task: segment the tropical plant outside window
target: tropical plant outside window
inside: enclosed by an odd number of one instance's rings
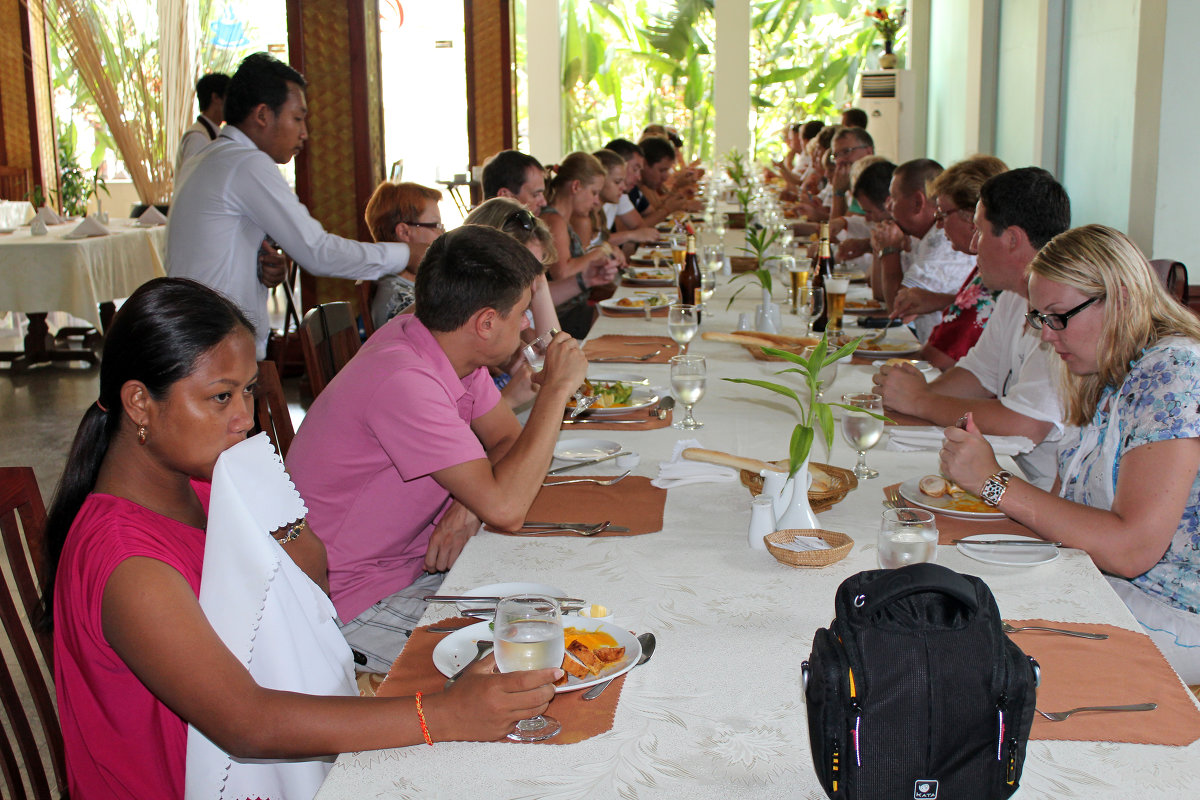
[[[713,48],[717,34],[710,0],[561,0],[564,119],[564,149],[593,151],[614,137],[637,138],[645,125],[652,122],[676,126],[684,140],[687,158],[713,159]],[[759,161],[782,154],[781,132],[788,123],[818,117],[834,121],[856,93],[859,71],[877,68],[882,41],[869,15],[877,5],[861,0],[751,0],[751,78],[752,150]],[[523,39],[518,40],[518,130],[524,130]],[[900,30],[894,49],[903,61],[907,43],[907,29]],[[518,25],[524,19],[524,2],[518,2]]]

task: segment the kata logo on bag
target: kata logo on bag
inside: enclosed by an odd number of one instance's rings
[[[938,780],[917,780],[914,784],[914,789],[913,796],[914,800],[936,800],[938,793]]]

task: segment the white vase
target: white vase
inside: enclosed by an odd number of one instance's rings
[[[805,529],[818,529],[819,525],[808,501],[808,490],[811,485],[812,477],[808,468],[809,460],[806,458],[794,477],[788,482],[792,487],[788,506],[783,515],[778,517],[776,525],[778,530]]]
[[[775,334],[779,333],[778,327],[775,321],[775,315],[773,315],[769,306],[757,305],[755,312],[755,328],[758,332]],[[779,306],[775,306],[777,311]],[[773,306],[774,304],[768,304]]]
[[[771,499],[762,494],[751,500],[751,518],[748,530],[748,544],[751,549],[767,550],[763,537],[775,531],[777,527]]]
[[[782,516],[786,509],[790,500],[792,484],[787,472],[764,469],[759,474],[765,479],[761,495],[771,498],[773,508],[776,518]]]

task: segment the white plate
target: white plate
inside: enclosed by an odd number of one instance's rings
[[[595,374],[588,374],[587,379],[592,382],[624,382],[637,385],[648,385],[649,379],[645,376],[632,373],[618,372],[602,372]]]
[[[625,650],[624,658],[596,676],[584,680],[568,674],[566,683],[555,688],[558,693],[580,690],[622,675],[635,666],[641,654],[640,643],[632,634],[613,624],[603,620],[564,615],[563,620],[564,627],[573,627],[588,631],[603,631],[611,635]],[[489,622],[482,622],[459,629],[449,634],[436,645],[432,655],[435,668],[448,677],[453,675],[473,658],[477,652],[476,643],[481,640],[492,640],[494,635]]]
[[[886,306],[879,304],[874,306],[862,307],[854,307],[847,305],[844,309],[844,313],[850,315],[886,315],[887,311]]]
[[[966,544],[960,543],[956,546],[960,552],[971,558],[985,563],[1008,566],[1031,566],[1050,563],[1059,557],[1059,549],[1050,544],[1040,547],[1029,545],[1015,546]],[[979,534],[964,538],[968,540],[1040,541],[1035,538],[1013,534]]]
[[[869,358],[879,358],[906,357],[917,353],[921,348],[920,343],[912,340],[903,343],[889,342],[885,339],[881,344],[886,345],[893,345],[898,349],[872,349],[873,345],[864,340],[853,355]]]
[[[987,512],[956,509],[954,505],[956,501],[948,495],[940,497],[932,497],[921,492],[919,486],[920,478],[913,478],[903,482],[899,488],[899,495],[912,504],[925,509],[950,516],[967,519],[984,520],[1005,519],[1006,515],[999,512]]]
[[[618,305],[619,298],[609,298],[601,301],[596,305],[610,313],[639,315],[644,314],[644,305],[630,306],[626,306]],[[669,308],[669,303],[650,306],[652,313],[658,313],[660,310],[665,312]],[[635,297],[631,299],[644,301],[648,298],[644,297]]]
[[[675,286],[675,276],[672,268],[668,266],[657,270],[653,268],[637,269],[629,269],[622,279],[624,283],[632,285],[651,286]]]
[[[554,586],[535,583],[511,582],[482,586],[460,593],[464,596],[497,597],[506,597],[521,594],[534,594],[555,597],[566,597],[564,590]],[[466,603],[460,602],[456,604],[460,613],[471,615],[479,615],[485,613],[490,619],[496,603],[487,601],[479,604]]]
[[[658,403],[660,399],[659,395],[649,389],[635,388],[632,393],[630,405],[608,408],[592,408],[585,412],[581,413],[580,417],[612,416],[649,408]],[[567,409],[572,409],[573,405],[568,402]]]
[[[554,452],[554,457],[566,461],[584,461],[620,452],[622,448],[619,443],[608,440],[585,438],[573,438],[559,441]]]

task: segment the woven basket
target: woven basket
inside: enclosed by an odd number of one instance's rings
[[[731,271],[738,274],[743,273],[752,272],[758,269],[758,262],[756,258],[751,256],[730,256],[729,258]]]
[[[824,530],[796,529],[787,529],[774,532],[765,536],[764,541],[769,551],[780,563],[797,568],[818,568],[827,566],[845,558],[853,547],[854,541],[846,534]],[[831,545],[831,549],[798,552],[780,547],[777,545],[790,542],[798,536],[811,536],[819,538]]]
[[[808,495],[810,505],[815,514],[826,510],[842,500],[849,492],[858,486],[858,480],[852,470],[820,463],[812,462],[810,467],[824,473],[833,484],[830,489],[823,491],[809,490]],[[753,497],[761,493],[764,479],[756,473],[748,470],[740,470],[740,480],[750,491]],[[770,462],[786,471],[790,465],[787,460]]]

